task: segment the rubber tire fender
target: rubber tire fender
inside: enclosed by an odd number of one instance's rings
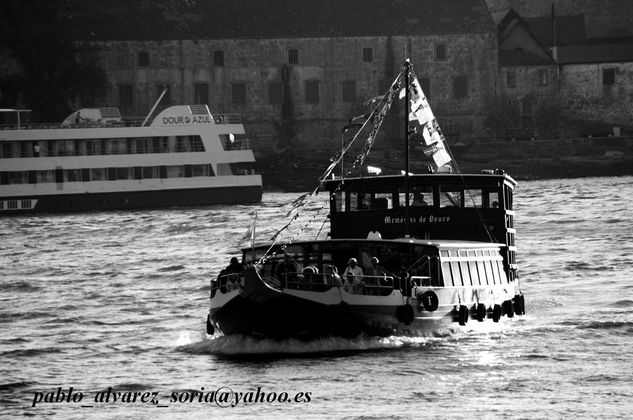
[[[479,303],[476,307],[476,318],[478,322],[482,322],[485,320],[486,316],[486,308],[485,304],[481,303]]]
[[[437,310],[439,306],[439,299],[436,293],[432,290],[428,290],[421,295],[420,299],[425,310],[429,312],[433,312]]]
[[[467,306],[465,305],[460,305],[458,312],[458,317],[459,325],[465,326],[468,321],[469,315],[469,311]]]
[[[501,316],[502,308],[501,310],[501,305],[497,304],[495,304],[493,308],[493,321],[498,323]]]

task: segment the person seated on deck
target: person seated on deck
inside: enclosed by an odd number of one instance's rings
[[[236,290],[239,286],[241,274],[243,271],[243,264],[239,262],[238,258],[232,257],[228,266],[223,270],[225,275],[227,291]]]
[[[356,258],[351,258],[348,262],[348,266],[345,271],[343,275],[345,279],[345,283],[344,288],[348,293],[358,294],[362,294],[365,284],[363,281],[363,276],[364,274],[362,268],[358,266]]]
[[[325,268],[325,273],[326,285],[334,287],[342,287],[343,283],[336,266],[332,265],[327,265]]]
[[[296,286],[295,281],[296,283],[298,265],[297,264],[290,254],[284,253],[283,260],[277,269],[276,276],[281,282],[283,287],[288,287],[290,282],[290,286]]]
[[[428,204],[424,199],[424,194],[421,192],[418,191],[414,192],[414,197],[413,201],[412,206],[428,206]]]
[[[303,277],[301,282],[302,290],[315,290],[320,288],[323,284],[322,278],[318,275],[318,267],[311,265],[303,268],[302,273]]]

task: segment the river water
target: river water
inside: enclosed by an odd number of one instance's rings
[[[266,193],[260,205],[0,218],[0,405],[3,418],[29,415],[38,418],[210,418],[214,417],[351,418],[631,418],[633,406],[633,281],[633,177],[521,181],[515,195],[518,259],[528,314],[478,332],[463,332],[435,338],[398,337],[318,340],[312,343],[263,341],[232,337],[206,337],[204,323],[208,307],[209,281],[238,251],[237,244],[257,210],[259,239],[263,240],[283,224],[286,211],[297,194]],[[306,216],[315,220],[324,197],[318,196]],[[230,392],[243,398],[233,407],[225,408]],[[312,224],[301,234],[314,236],[321,226]]]

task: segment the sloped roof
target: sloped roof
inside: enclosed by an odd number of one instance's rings
[[[571,16],[556,16],[555,20],[556,26],[556,42],[557,46],[561,46],[582,45],[585,41],[584,14]],[[523,18],[527,25],[528,29],[542,46],[547,48],[553,46],[553,25],[551,17],[533,17],[531,18]]]
[[[558,47],[558,62],[561,64],[574,64],[608,62],[633,62],[633,43],[620,43],[616,44],[590,45]]]
[[[550,65],[554,64],[553,60],[545,58],[524,50],[499,50],[499,65],[502,67],[525,66]]]
[[[241,0],[210,0],[193,2],[182,2],[177,10],[171,9],[159,0],[150,3],[163,6],[152,8],[124,0],[108,0],[108,12],[102,12],[92,15],[84,10],[81,23],[77,29],[82,39],[91,40],[141,40],[279,38],[338,37],[410,35],[497,32],[484,0]],[[96,0],[86,0],[83,7],[87,7]]]

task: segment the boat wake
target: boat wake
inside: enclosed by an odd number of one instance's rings
[[[400,336],[378,337],[360,336],[352,338],[328,337],[307,341],[295,339],[276,340],[270,339],[261,339],[240,335],[206,337],[199,341],[192,341],[185,344],[183,338],[179,339],[177,351],[193,354],[209,354],[223,356],[260,356],[264,355],[273,356],[277,355],[286,357],[291,356],[301,357],[305,356],[332,355],[332,353],[342,353],[389,350],[407,348],[423,347],[436,342],[441,341],[452,335],[448,332],[444,334],[431,337],[411,336]]]

